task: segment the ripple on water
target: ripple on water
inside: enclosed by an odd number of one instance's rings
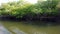
[[[28,34],[22,31],[16,27],[10,27],[12,32],[16,33],[17,34]]]

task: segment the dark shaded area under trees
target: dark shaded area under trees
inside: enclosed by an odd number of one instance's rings
[[[21,2],[14,2],[3,4],[2,4],[0,9],[0,13],[1,17],[0,15],[0,20],[7,20],[20,21],[40,21],[53,23],[51,22],[60,24],[60,12],[59,1],[55,1],[55,0],[50,1],[48,0],[49,1],[44,1],[42,2],[38,1],[37,3],[33,5],[28,3],[25,3],[21,4]],[[21,5],[22,5],[22,6],[21,7]]]

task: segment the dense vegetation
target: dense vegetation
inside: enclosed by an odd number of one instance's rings
[[[49,18],[49,20],[55,20],[56,18],[60,19],[58,18],[60,15],[60,14],[59,10],[60,12],[59,8],[60,10],[59,5],[59,1],[57,0],[51,0],[53,1],[48,0],[46,1],[41,1],[43,2],[39,1],[35,4],[25,3],[22,1],[15,2],[3,3],[0,7],[0,15],[2,16],[6,16],[11,18],[11,17],[19,19],[19,18],[25,20],[43,20],[41,19],[45,20],[42,18],[47,18],[45,19]]]

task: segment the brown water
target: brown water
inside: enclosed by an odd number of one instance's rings
[[[42,27],[44,26],[38,26],[27,24],[23,24],[23,22],[19,22],[7,21],[1,21],[1,22],[5,28],[11,32],[12,32],[12,34],[60,34],[60,26],[48,26]],[[22,33],[20,33],[20,32],[21,32]]]

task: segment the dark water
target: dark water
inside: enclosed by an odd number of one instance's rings
[[[7,21],[1,21],[1,22],[5,28],[13,34],[60,34],[60,25],[56,26],[46,26],[42,27],[44,26],[39,26],[28,24],[23,24],[23,22],[19,22]]]

